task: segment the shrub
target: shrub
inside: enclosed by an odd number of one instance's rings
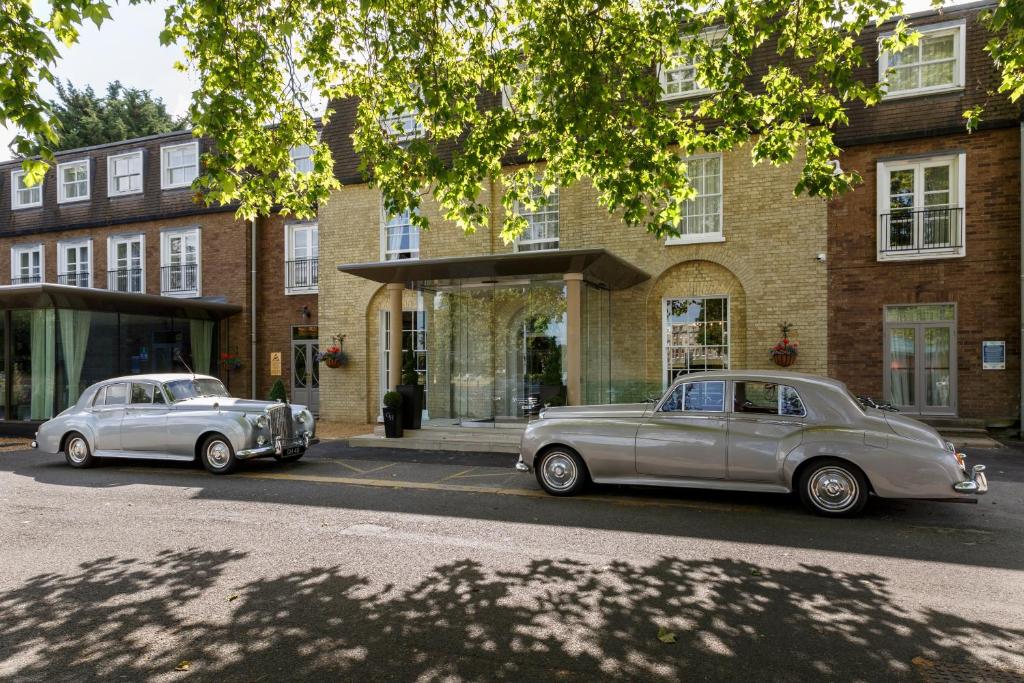
[[[279,378],[274,383],[269,393],[269,400],[287,402],[287,394],[283,380]]]
[[[414,350],[410,347],[404,355],[402,369],[401,381],[403,385],[417,385],[419,382],[419,374],[416,370],[416,362]]]
[[[383,403],[385,407],[396,409],[400,407],[402,403],[402,397],[398,392],[390,391],[383,396]]]

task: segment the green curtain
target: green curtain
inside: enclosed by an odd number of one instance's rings
[[[58,314],[60,327],[64,365],[67,378],[67,405],[70,406],[77,402],[81,392],[80,379],[89,337],[91,322],[91,311],[60,309]]]
[[[210,374],[214,322],[204,320],[190,320],[191,334],[191,347],[194,372],[202,374]]]
[[[53,308],[31,311],[31,406],[30,419],[37,420],[50,419],[53,415],[55,384],[55,316]]]

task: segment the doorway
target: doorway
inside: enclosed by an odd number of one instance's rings
[[[314,416],[319,416],[319,363],[315,361],[318,353],[318,326],[314,325],[292,327],[292,345],[291,365],[292,371],[291,392],[292,402],[298,404],[307,406]]]
[[[956,312],[954,304],[887,306],[885,310],[884,335],[884,389],[887,401],[903,412],[925,415],[955,415],[957,410],[956,343]]]

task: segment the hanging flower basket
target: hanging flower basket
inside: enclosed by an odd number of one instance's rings
[[[770,359],[777,365],[781,367],[789,367],[795,363],[798,353],[799,341],[789,339],[792,329],[792,325],[784,322],[780,326],[782,336],[781,340],[769,349]]]
[[[339,368],[348,364],[348,355],[343,349],[343,345],[346,335],[335,335],[333,338],[335,343],[329,346],[323,351],[315,355],[315,361],[324,363],[328,368]]]

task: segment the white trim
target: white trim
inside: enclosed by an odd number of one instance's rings
[[[11,171],[11,204],[12,210],[28,209],[41,207],[43,205],[44,181],[42,181],[35,186],[22,188],[18,188],[18,180],[25,176],[24,170],[17,169]],[[19,192],[26,191],[35,191],[38,190],[38,201],[31,203],[22,204],[19,200]]]
[[[927,156],[914,155],[903,159],[887,157],[884,161],[876,161],[876,261],[909,261],[960,258],[966,256],[967,229],[966,192],[966,151],[955,151]],[[890,173],[894,170],[918,169],[930,164],[948,162],[956,176],[950,182],[950,208],[959,208],[961,212],[960,239],[961,244],[958,248],[938,249],[930,249],[922,253],[883,253],[882,216],[890,211]],[[915,200],[913,211],[921,210],[923,206],[918,199],[921,191],[915,174]]]
[[[288,287],[288,262],[296,260],[293,253],[293,234],[296,228],[314,228],[316,232],[316,256],[310,256],[306,258],[318,258],[319,228],[317,221],[297,221],[284,223],[284,295],[317,294],[319,289],[318,284],[302,287]]]
[[[513,212],[527,221],[527,227],[524,231],[523,235],[528,234],[535,226],[530,222],[532,218],[551,213],[554,208],[556,234],[554,238],[549,237],[543,238],[522,239],[522,235],[518,238],[513,243],[513,251],[518,253],[523,251],[522,247],[532,245],[550,245],[540,249],[534,249],[525,251],[549,251],[558,250],[561,245],[561,203],[560,188],[556,187],[553,192],[545,197],[546,203],[538,206],[536,210],[528,211],[517,201]],[[539,192],[535,193],[533,199],[539,202],[542,189],[537,185]]]
[[[659,62],[656,67],[660,89],[660,101],[671,101],[699,97],[718,92],[715,90],[697,85],[699,81],[697,70],[698,61],[690,61],[675,65],[674,69],[689,67],[694,69],[694,76],[693,81],[695,88],[691,90],[674,93],[667,93],[666,88],[668,84],[667,75],[670,70],[665,68],[665,64]],[[709,42],[720,40],[724,42],[730,41],[730,36],[725,28],[711,28],[700,33],[700,38]],[[696,38],[687,38],[686,43],[693,40]]]
[[[57,246],[58,282],[60,282],[60,277],[68,275],[67,250],[72,249],[78,250],[84,246],[87,250],[87,260],[86,265],[87,267],[86,288],[93,288],[93,267],[94,259],[92,238],[81,238],[77,239],[58,241]],[[77,270],[76,273],[81,272],[81,270]],[[76,284],[72,286],[82,286]]]
[[[166,190],[191,187],[192,183],[199,175],[199,165],[200,165],[198,140],[187,142],[160,146],[160,175],[161,189]],[[167,156],[170,152],[192,146],[195,157],[195,162],[194,167],[195,173],[192,178],[185,182],[173,183],[168,182],[167,175],[169,169],[167,165]],[[185,169],[189,166],[175,167]]]
[[[109,272],[112,270],[117,270],[117,263],[116,248],[119,243],[125,243],[130,244],[135,241],[140,242],[140,268],[141,290],[137,293],[146,293],[147,289],[146,280],[146,260],[145,233],[126,234],[110,235],[107,240],[107,259],[106,288],[110,289],[109,282]],[[110,290],[112,291],[123,291],[134,292],[130,288],[127,290]],[[129,260],[130,258],[130,245],[129,247]]]
[[[718,182],[720,191],[716,194],[719,198],[718,217],[718,231],[702,233],[684,233],[676,237],[665,237],[665,246],[671,246],[691,244],[725,242],[724,231],[724,159],[722,153],[711,153],[688,156],[683,161],[699,160],[717,158],[719,162],[719,173]],[[693,206],[700,194],[686,202],[686,206]],[[685,226],[686,216],[684,215],[679,223],[681,228]]]
[[[954,74],[955,82],[951,84],[902,90],[890,93],[887,87],[883,86],[882,100],[885,101],[925,95],[959,91],[964,89],[966,80],[966,20],[961,20],[911,27],[925,37],[946,33],[955,35],[955,61]],[[878,42],[878,83],[886,84],[891,54],[881,49],[881,41],[892,35],[892,31],[879,35]]]
[[[666,302],[670,300],[687,299],[698,299],[702,300],[717,299],[725,299],[726,344],[727,354],[725,369],[731,369],[732,353],[732,329],[731,297],[726,294],[709,294],[705,295],[675,295],[662,297],[661,302],[660,314],[662,323],[659,347],[662,360],[662,369],[661,378],[663,392],[673,383],[666,380],[669,367],[666,343],[668,328],[666,309]]]
[[[420,119],[421,113],[415,108],[405,108],[400,111],[396,111],[381,117],[378,121],[389,137],[399,143],[403,143],[425,136],[425,126]],[[401,130],[395,125],[399,123],[403,124]]]
[[[419,260],[421,252],[420,247],[420,240],[422,233],[418,227],[410,223],[410,230],[414,230],[418,233],[417,240],[417,247],[415,251],[409,250],[414,255],[404,259],[388,259],[387,238],[387,227],[390,216],[387,212],[382,201],[380,212],[380,247],[381,261],[387,261],[391,260],[396,261]],[[410,216],[415,211],[409,210]]]
[[[57,164],[56,172],[57,178],[57,198],[58,204],[73,203],[91,200],[91,160],[87,158]],[[63,175],[64,168],[78,166],[84,167],[85,171],[85,185],[86,187],[84,196],[69,198],[66,195],[66,184]],[[82,181],[73,181],[77,183]]]
[[[313,169],[313,159],[312,159],[314,151],[310,145],[303,144],[294,146],[289,149],[289,155],[292,166],[292,170],[299,174],[309,174]],[[298,169],[297,159],[302,159],[308,161],[310,168],[307,170]],[[296,157],[296,151],[304,148],[309,151],[307,155]]]
[[[160,235],[161,240],[160,255],[160,295],[182,298],[194,298],[202,296],[202,235],[200,226],[189,226],[162,229]],[[196,240],[196,286],[194,290],[164,291],[163,282],[163,267],[174,265],[169,262],[169,240],[172,236],[195,234]]]
[[[12,245],[10,249],[11,258],[10,261],[11,281],[22,277],[20,267],[17,263],[19,255],[24,252],[39,252],[39,273],[40,283],[46,282],[45,255],[45,244],[41,243],[35,243]]]
[[[145,159],[143,149],[132,151],[106,157],[107,171],[107,179],[108,187],[107,196],[111,198],[113,197],[128,196],[143,193],[145,185]],[[115,191],[114,172],[115,161],[128,158],[137,156],[139,165],[139,187],[137,190],[120,191]],[[131,177],[136,174],[132,174],[132,176],[122,176],[125,177]]]

